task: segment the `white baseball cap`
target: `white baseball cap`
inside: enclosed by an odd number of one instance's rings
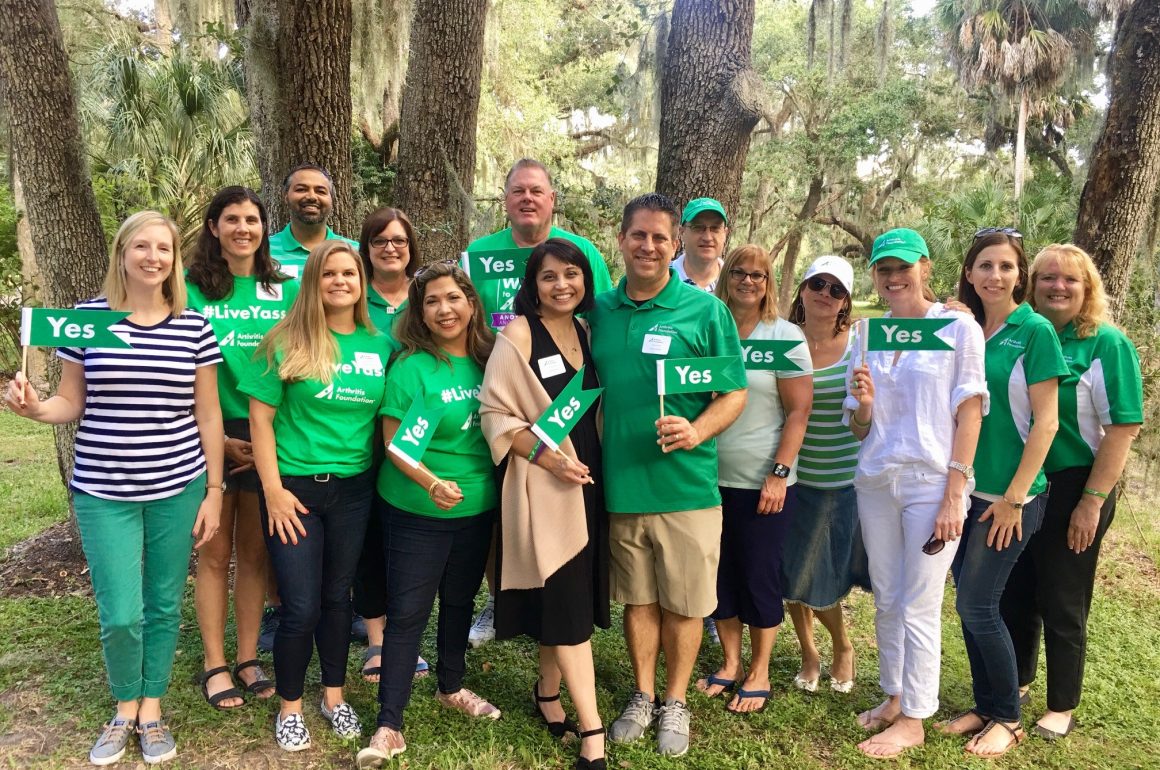
[[[853,269],[848,261],[838,256],[827,255],[818,258],[808,267],[802,279],[803,282],[819,274],[828,274],[834,276],[838,281],[849,293],[853,294],[853,284],[854,280]]]

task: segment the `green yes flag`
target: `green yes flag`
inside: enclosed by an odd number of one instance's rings
[[[558,450],[561,443],[601,394],[603,388],[583,390],[584,367],[581,368],[531,428],[533,433],[554,450]]]
[[[787,357],[787,353],[804,342],[794,340],[742,340],[741,344],[743,361],[746,370],[787,371],[802,371],[801,367]]]
[[[527,262],[533,248],[510,248],[508,249],[483,250],[461,253],[467,273],[473,281],[514,277],[523,278]]]
[[[739,382],[736,377],[738,360],[731,356],[672,359],[661,359],[657,361],[657,381],[658,395],[713,391],[726,391],[746,387],[747,383],[743,379]]]
[[[26,346],[61,347],[66,346],[101,348],[130,348],[131,344],[109,328],[128,317],[131,313],[118,311],[73,309],[21,308],[21,345]]]
[[[947,351],[954,349],[953,345],[936,336],[935,332],[954,322],[954,318],[886,318],[869,319],[868,349],[875,351],[896,351],[919,350]]]
[[[388,447],[389,451],[413,468],[417,468],[424,453],[446,409],[442,404],[427,404],[426,392],[420,391],[415,397],[411,405],[401,421]]]

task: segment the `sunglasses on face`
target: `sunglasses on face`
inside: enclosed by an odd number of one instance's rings
[[[1007,227],[988,227],[977,230],[974,235],[974,239],[978,239],[993,234],[1003,234],[1013,238],[1019,239],[1023,239],[1023,234],[1015,228]]]
[[[945,541],[936,538],[933,533],[929,540],[923,545],[921,549],[924,554],[932,556],[938,554],[945,548]]]
[[[806,286],[812,291],[820,293],[828,288],[830,296],[836,300],[843,300],[848,294],[847,289],[839,283],[827,281],[820,277],[816,276],[806,280]]]

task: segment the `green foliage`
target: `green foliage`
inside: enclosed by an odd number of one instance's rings
[[[12,372],[19,368],[21,350],[19,341],[20,309],[27,301],[27,290],[22,275],[20,255],[17,246],[17,228],[18,216],[12,194],[7,184],[0,185],[0,371]]]

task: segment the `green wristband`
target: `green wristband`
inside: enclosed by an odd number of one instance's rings
[[[1109,495],[1108,493],[1101,492],[1091,488],[1085,487],[1082,492],[1085,494],[1091,495],[1104,500],[1108,499]]]

